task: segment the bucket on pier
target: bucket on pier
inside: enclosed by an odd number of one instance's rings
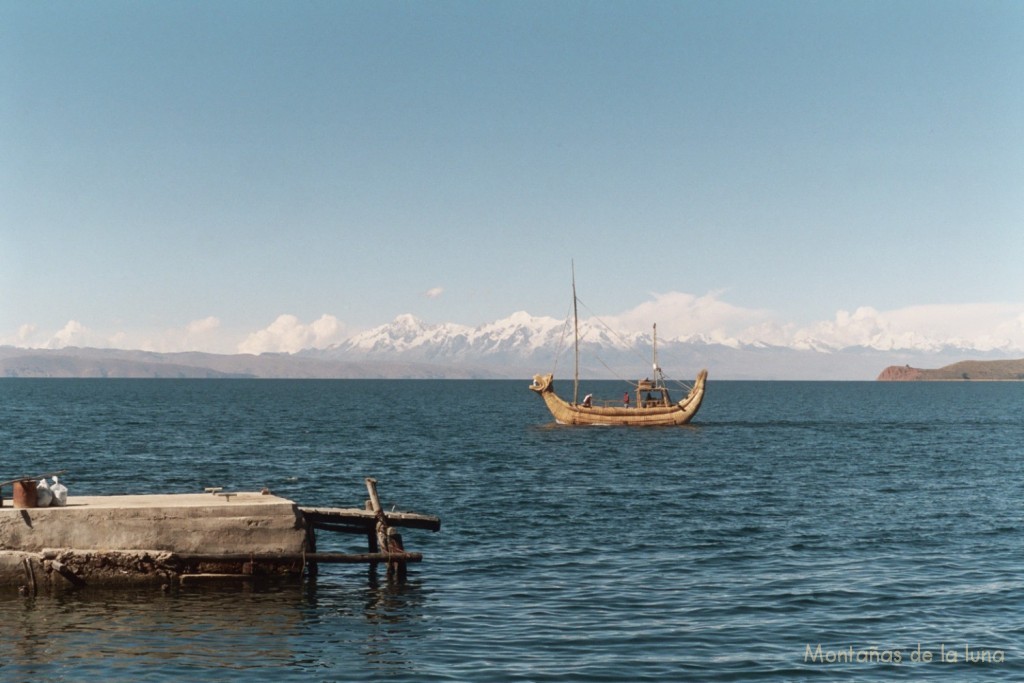
[[[36,508],[38,505],[37,488],[37,482],[32,479],[26,479],[13,482],[13,504],[15,508]]]

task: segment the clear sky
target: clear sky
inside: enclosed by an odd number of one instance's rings
[[[562,318],[569,308],[572,260],[581,298],[595,314],[675,332],[786,342],[810,333],[857,341],[880,330],[905,339],[926,336],[1024,346],[1024,2],[1010,1],[560,1],[454,2],[48,1],[0,0],[0,344],[23,346],[93,345],[164,350],[252,351],[321,346],[409,313],[429,322],[480,325],[520,312]]]

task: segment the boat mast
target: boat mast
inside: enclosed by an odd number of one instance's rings
[[[655,386],[661,386],[663,383],[663,379],[661,369],[658,364],[657,355],[657,334],[656,323],[653,324],[653,341],[652,345],[653,349],[653,370],[655,381]]]
[[[576,294],[574,264],[575,261],[571,262],[572,272],[572,284],[573,302],[575,349],[574,347],[575,355],[574,388],[573,403],[578,404],[579,382],[579,340],[577,299]]]

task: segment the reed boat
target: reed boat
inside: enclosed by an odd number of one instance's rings
[[[682,425],[690,422],[697,413],[703,401],[707,374],[706,368],[700,371],[685,397],[677,402],[672,400],[661,368],[657,359],[657,325],[653,329],[653,365],[654,379],[647,378],[634,384],[635,400],[630,402],[628,391],[618,405],[612,405],[607,400],[598,406],[589,394],[579,402],[579,330],[575,278],[573,274],[573,307],[576,357],[573,402],[568,401],[558,396],[554,389],[554,374],[535,375],[529,388],[541,396],[556,422],[567,425],[604,425],[665,426]]]
[[[682,425],[690,422],[697,413],[703,400],[707,371],[701,370],[687,396],[678,402],[672,402],[667,388],[649,380],[636,383],[636,407],[597,406],[590,402],[573,403],[560,398],[554,391],[552,374],[534,376],[534,381],[530,388],[542,397],[557,423],[571,425],[614,425],[663,426]]]

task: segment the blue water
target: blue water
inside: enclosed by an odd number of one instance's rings
[[[5,380],[0,381],[0,478],[65,468],[70,495],[200,491],[205,485],[252,491],[264,486],[303,505],[362,505],[366,476],[377,477],[384,504],[442,516],[442,532],[405,531],[406,547],[425,554],[404,585],[391,585],[359,566],[322,566],[319,578],[300,585],[121,591],[98,590],[31,597],[0,591],[0,680],[209,681],[471,681],[1024,680],[1024,383],[848,383],[710,382],[705,405],[688,428],[559,428],[523,381]],[[320,549],[363,551],[365,539],[320,534]],[[591,382],[585,388],[599,395],[621,395],[620,384]]]

